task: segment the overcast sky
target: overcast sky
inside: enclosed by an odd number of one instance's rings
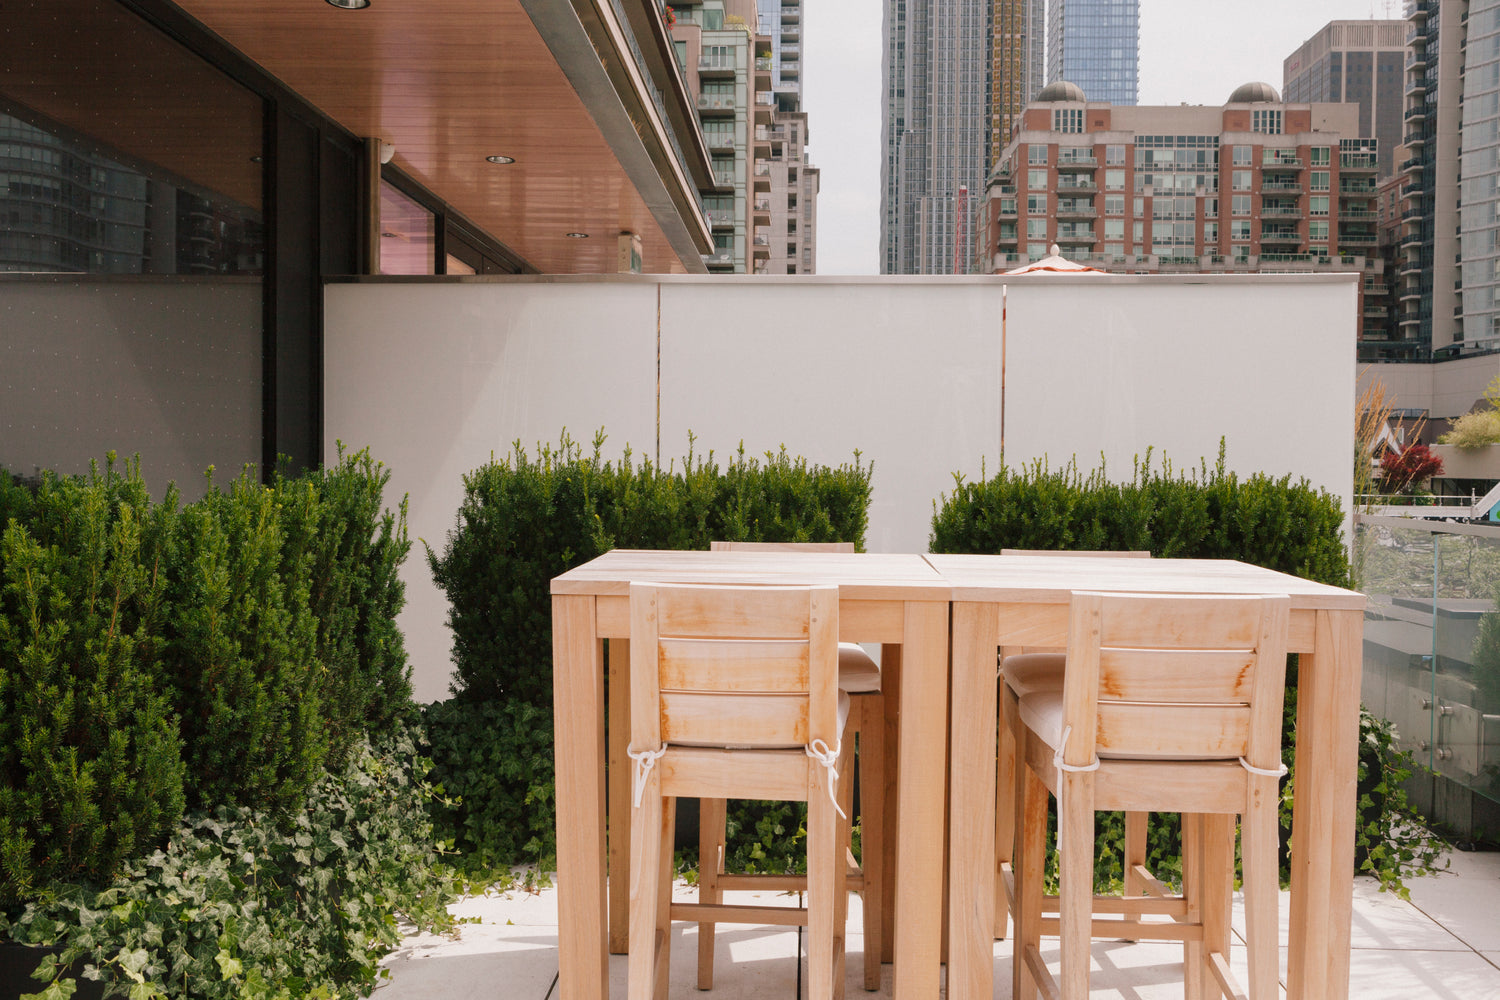
[[[878,274],[882,27],[882,4],[877,0],[804,0],[803,49],[804,107],[809,111],[810,160],[821,169],[818,221],[817,271],[823,274]],[[1240,83],[1265,80],[1281,90],[1282,61],[1327,22],[1341,19],[1400,18],[1402,5],[1396,0],[1140,0],[1140,104],[1222,104]]]

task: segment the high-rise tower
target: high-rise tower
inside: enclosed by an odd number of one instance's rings
[[[1380,176],[1389,176],[1395,168],[1395,152],[1402,142],[1403,77],[1408,24],[1398,20],[1331,21],[1283,61],[1283,98],[1289,102],[1356,102],[1360,109],[1359,125],[1361,134],[1374,137],[1379,141]]]
[[[1051,0],[1048,25],[1047,56],[1047,83],[1064,80],[1081,86],[1088,101],[1124,105],[1136,105],[1138,97],[1139,0]]]

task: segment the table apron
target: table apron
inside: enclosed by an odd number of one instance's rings
[[[904,641],[904,601],[898,600],[845,599],[840,601],[840,641],[899,644]],[[629,638],[630,629],[629,598],[624,595],[598,596],[596,600],[596,634],[602,638]]]
[[[1013,604],[996,603],[1000,645],[1010,646],[1066,647],[1067,642],[1069,608],[1068,604],[1019,603]],[[1312,609],[1294,609],[1289,613],[1288,652],[1306,653],[1314,651],[1316,611]]]

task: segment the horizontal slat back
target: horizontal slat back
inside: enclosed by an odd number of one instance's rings
[[[1250,710],[1248,705],[1172,705],[1142,702],[1101,702],[1098,706],[1098,728],[1096,743],[1099,754],[1136,755],[1159,757],[1189,756],[1234,758],[1245,755],[1250,731]]]
[[[659,685],[663,691],[807,693],[809,689],[809,646],[807,642],[778,640],[718,640],[662,638],[660,642]]]
[[[856,550],[853,542],[754,542],[713,540],[711,544],[711,551],[751,551],[852,553]]]
[[[1107,647],[1170,649],[1255,649],[1259,636],[1262,604],[1255,598],[1225,597],[1210,598],[1112,595],[1105,601],[1100,628],[1100,646]]]
[[[1249,703],[1256,657],[1251,650],[1182,650],[1101,648],[1099,701]]]
[[[806,639],[808,635],[809,609],[807,590],[768,587],[754,588],[680,588],[660,587],[657,592],[658,633],[661,637],[735,639]]]
[[[805,695],[771,694],[713,694],[665,691],[661,692],[661,738],[665,743],[695,744],[740,747],[803,745],[809,742],[809,698]]]

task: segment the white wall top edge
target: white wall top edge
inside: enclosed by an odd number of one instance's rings
[[[595,284],[798,285],[840,284],[855,285],[1003,285],[1046,284],[1061,281],[1106,285],[1319,284],[1344,284],[1362,281],[1362,272],[1355,270],[1344,272],[1241,273],[1227,274],[1177,273],[1146,275],[1086,272],[976,275],[768,275],[552,274],[518,275],[359,275],[324,277],[324,284],[411,284],[434,285],[475,284]]]

